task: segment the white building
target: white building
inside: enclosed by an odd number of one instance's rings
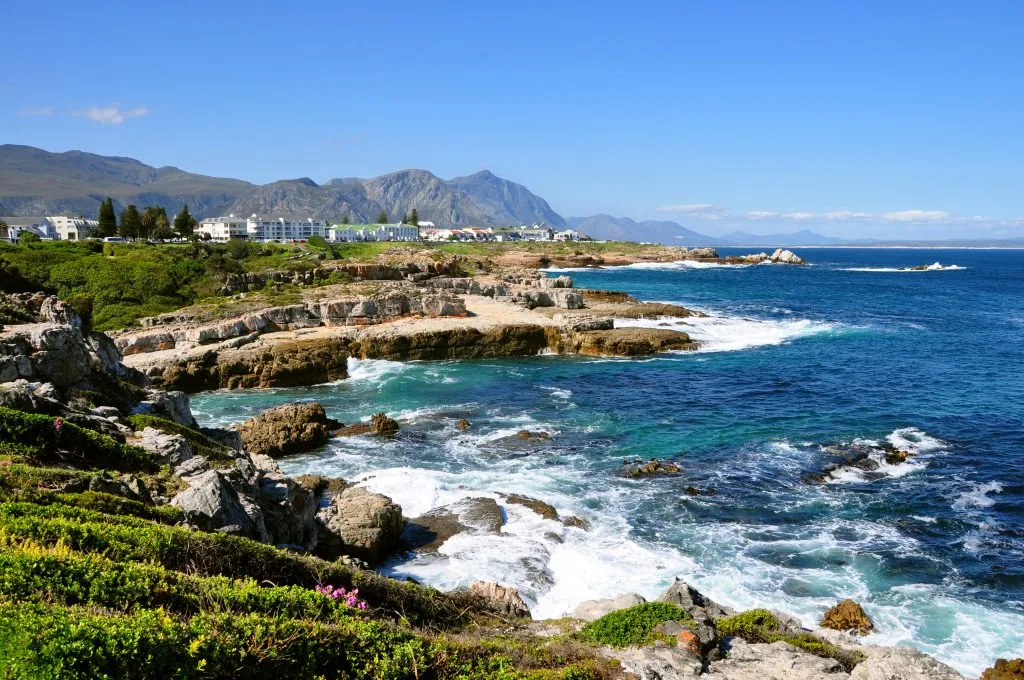
[[[249,238],[248,219],[231,214],[227,216],[202,219],[193,231],[201,238],[205,238],[216,241],[225,242],[231,239],[244,239]]]
[[[45,218],[52,226],[56,233],[56,237],[60,240],[68,240],[72,241],[81,240],[89,237],[98,226],[98,220],[91,220],[79,217],[72,217],[64,215],[57,215],[55,216],[48,216]]]
[[[418,227],[424,229],[435,229],[435,223],[428,221],[418,221],[417,224]]]
[[[519,233],[524,240],[529,241],[547,241],[554,240],[554,231],[550,228],[535,225],[531,227],[524,226],[519,229]]]
[[[337,226],[337,225],[328,229],[326,238],[330,241],[335,242],[351,242],[363,240],[359,234],[359,230],[356,230],[349,226]]]
[[[320,220],[283,217],[263,217],[253,214],[248,220],[248,235],[250,239],[265,241],[282,241],[307,240],[313,236],[326,237],[327,226],[325,220]]]
[[[418,226],[403,224],[380,224],[375,226],[372,232],[374,241],[416,241],[420,240],[419,230]]]
[[[581,241],[582,235],[579,231],[571,229],[567,229],[562,231],[561,231],[554,234],[554,240],[563,242],[568,241]]]
[[[0,235],[5,241],[16,243],[21,233],[26,232],[34,233],[41,238],[46,239],[52,239],[56,238],[56,231],[53,227],[48,218],[44,216],[11,216],[2,218],[7,225],[6,235]]]

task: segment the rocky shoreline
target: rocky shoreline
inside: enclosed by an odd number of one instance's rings
[[[503,504],[517,504],[574,532],[589,529],[583,517],[563,516],[544,500],[517,495],[469,499],[408,519],[390,498],[342,480],[313,476],[292,478],[282,473],[274,458],[321,447],[331,437],[352,434],[391,436],[400,425],[383,415],[364,429],[353,430],[330,418],[319,404],[292,404],[266,411],[230,430],[199,428],[190,410],[188,391],[307,385],[345,378],[347,358],[454,359],[531,355],[544,352],[629,356],[695,348],[686,333],[664,329],[613,328],[613,318],[684,317],[699,313],[677,307],[645,304],[618,293],[575,290],[569,277],[543,278],[527,270],[471,277],[433,276],[358,298],[328,298],[204,323],[186,313],[153,320],[142,330],[107,336],[87,331],[74,311],[50,295],[14,297],[31,322],[0,329],[0,406],[4,413],[46,414],[58,429],[66,423],[142,453],[165,473],[73,476],[46,491],[102,493],[151,509],[166,507],[180,510],[180,525],[196,531],[233,535],[358,570],[374,566],[396,552],[434,550],[460,531],[501,533]],[[591,638],[593,652],[612,660],[628,677],[669,679],[708,676],[742,680],[757,678],[954,680],[961,674],[910,647],[873,647],[857,640],[872,624],[854,602],[837,603],[814,633],[779,612],[732,612],[677,579],[657,600],[677,612],[645,630],[643,644],[619,645],[599,637],[592,624],[659,611],[635,593],[581,604],[565,620],[531,622],[527,605],[512,587],[475,581],[467,588],[476,608],[509,618],[503,625],[540,641],[570,634]],[[665,461],[626,461],[622,474],[634,478],[675,473],[679,468]],[[75,467],[74,452],[59,450],[52,465]],[[1009,678],[1005,663],[984,677]],[[542,437],[525,431],[524,443]]]

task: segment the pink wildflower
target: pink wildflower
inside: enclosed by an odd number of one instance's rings
[[[62,431],[64,423],[63,418],[57,417],[54,421],[54,426],[55,430],[59,432]]]

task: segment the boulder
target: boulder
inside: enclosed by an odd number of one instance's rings
[[[367,434],[373,434],[385,436],[392,436],[398,433],[399,429],[399,424],[393,419],[389,417],[384,413],[378,413],[371,416],[370,422],[364,423],[358,423],[348,426],[342,426],[334,430],[332,434],[336,436],[357,436]]]
[[[650,461],[634,460],[636,461],[625,461],[616,474],[620,477],[634,479],[647,478],[656,476],[675,475],[682,473],[682,467],[672,461],[663,461],[653,457]]]
[[[703,669],[703,661],[700,656],[685,646],[670,646],[660,641],[651,646],[626,648],[626,649],[607,652],[620,661],[623,669],[634,676],[643,680],[677,680],[699,677]]]
[[[523,495],[517,494],[512,494],[504,497],[505,501],[509,503],[524,506],[531,510],[544,519],[551,520],[558,520],[559,516],[557,511],[554,507],[547,503],[538,499]]]
[[[998,659],[993,666],[985,670],[982,674],[980,680],[1024,680],[1024,659],[1017,658],[1012,660]]]
[[[962,680],[963,676],[953,669],[912,647],[905,646],[864,648],[866,653],[870,650],[867,659],[856,666],[850,674],[850,680]]]
[[[201,530],[214,531],[223,531],[267,542],[268,536],[261,511],[253,501],[240,495],[220,471],[210,470],[185,478],[188,487],[172,499],[171,504],[183,510],[188,523]]]
[[[733,614],[730,610],[704,596],[694,588],[679,578],[675,578],[672,583],[661,594],[657,599],[658,602],[674,604],[682,608],[695,618],[699,615],[708,615],[715,618],[725,617]]]
[[[317,553],[328,559],[334,559],[341,555],[351,555],[372,564],[377,564],[396,548],[403,531],[402,508],[387,497],[356,486],[349,486],[335,493],[328,493],[325,497],[329,504],[317,512]]]
[[[306,488],[291,478],[279,472],[264,472],[259,478],[257,499],[262,510],[270,542],[279,545],[301,546],[305,550],[313,550],[317,541],[317,527],[315,521],[318,510],[318,499],[312,490]]]
[[[186,393],[179,391],[171,391],[159,389],[147,390],[146,397],[134,410],[138,413],[146,413],[164,418],[193,429],[198,427],[191,411],[189,398]]]
[[[788,264],[803,265],[807,263],[804,260],[791,251],[786,249],[778,248],[768,258],[771,262]]]
[[[570,613],[571,617],[587,621],[594,621],[612,612],[645,603],[646,599],[638,594],[626,593],[612,598],[583,601]]]
[[[328,418],[322,406],[315,402],[286,404],[268,409],[244,422],[240,429],[243,444],[247,450],[255,454],[276,457],[312,450],[325,444],[330,437],[331,427],[338,424]]]
[[[153,453],[157,461],[162,464],[168,464],[175,467],[194,457],[195,453],[187,440],[182,435],[167,433],[151,427],[147,427],[137,434],[137,439],[133,443]]]
[[[713,661],[709,665],[709,675],[722,680],[758,680],[762,679],[809,680],[823,680],[827,678],[841,678],[846,677],[844,668],[837,660],[818,657],[783,642],[777,642],[770,644],[750,644],[739,638],[730,638],[725,658]],[[895,680],[900,676],[886,677],[886,680]]]
[[[850,599],[844,599],[825,613],[820,623],[820,627],[843,631],[853,631],[860,635],[867,635],[873,628],[873,623],[861,606],[857,603]]]
[[[503,586],[494,583],[481,581],[472,581],[469,586],[469,592],[486,600],[498,611],[509,616],[520,618],[530,618],[530,612],[527,606],[515,588]]]
[[[505,522],[500,508],[493,498],[478,497],[463,499],[449,505],[437,507],[407,522],[402,537],[402,541],[414,549],[421,551],[435,550],[451,537],[466,531],[475,531],[479,533],[499,533]]]

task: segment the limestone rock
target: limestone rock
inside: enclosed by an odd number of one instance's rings
[[[981,676],[980,680],[1024,680],[1024,659],[1017,658],[1012,660],[998,659],[993,666],[983,672]]]
[[[544,519],[553,520],[558,520],[559,516],[557,510],[549,504],[536,498],[518,494],[512,494],[505,497],[505,501],[509,503],[524,506],[531,510]]]
[[[329,560],[344,554],[353,556],[372,564],[378,563],[396,547],[403,530],[402,508],[387,497],[356,486],[349,486],[335,494],[328,494],[329,506],[320,509],[316,516],[318,527],[317,553]]]
[[[242,423],[240,432],[245,448],[254,454],[278,457],[310,450],[320,447],[328,441],[332,425],[338,424],[328,418],[322,406],[314,402],[281,405],[264,411]]]
[[[725,658],[710,662],[709,667],[709,676],[723,680],[823,680],[846,677],[844,668],[838,661],[818,657],[796,648],[784,642],[777,642],[770,644],[750,644],[738,638],[731,638]]]
[[[660,641],[651,646],[645,647],[635,647],[609,652],[620,661],[624,670],[643,680],[676,680],[699,677],[704,666],[701,657],[685,647],[670,646]]]
[[[691,340],[689,334],[676,330],[626,327],[599,331],[589,331],[573,335],[569,342],[570,349],[578,354],[594,356],[644,356],[664,351],[692,350],[697,348],[697,344]]]
[[[172,499],[171,504],[184,510],[188,523],[202,530],[217,530],[240,535],[266,542],[268,537],[261,512],[252,500],[241,496],[224,475],[216,470],[212,470],[185,478],[189,486]]]
[[[856,666],[850,674],[850,680],[960,680],[964,677],[953,669],[912,647],[905,646],[864,648],[866,652],[870,650],[867,659]]]
[[[193,458],[195,454],[187,440],[181,435],[164,432],[151,427],[147,427],[137,434],[137,440],[132,442],[153,453],[158,463],[177,466]]]
[[[804,260],[791,251],[786,249],[778,248],[768,258],[771,262],[800,265],[807,264]]]
[[[587,621],[594,621],[609,613],[645,603],[646,599],[637,594],[627,593],[612,598],[583,601],[570,613],[571,617]]]
[[[484,599],[489,601],[496,610],[510,616],[518,618],[531,618],[529,609],[515,588],[503,586],[494,583],[481,581],[472,581],[469,586],[469,591],[473,594],[477,595]]]
[[[679,578],[675,578],[673,582],[662,592],[657,601],[678,605],[695,618],[699,615],[707,615],[717,618],[731,615],[731,611],[706,597],[694,588]]]
[[[258,502],[262,510],[270,542],[279,545],[284,544],[301,546],[306,550],[312,550],[317,542],[317,527],[314,521],[318,511],[318,499],[314,493],[280,472],[264,472],[259,478]]]
[[[682,472],[682,468],[676,463],[669,461],[664,461],[654,458],[649,461],[636,460],[631,462],[624,462],[623,466],[618,470],[617,475],[621,477],[633,479],[639,479],[667,475],[675,475]]]
[[[873,628],[872,621],[860,605],[852,600],[844,599],[825,613],[820,623],[821,627],[842,631],[854,631],[860,635],[867,635]]]
[[[185,393],[180,391],[171,391],[160,389],[152,389],[147,391],[145,399],[134,410],[139,413],[146,413],[162,417],[190,428],[196,428],[197,424],[191,412],[189,396]]]

